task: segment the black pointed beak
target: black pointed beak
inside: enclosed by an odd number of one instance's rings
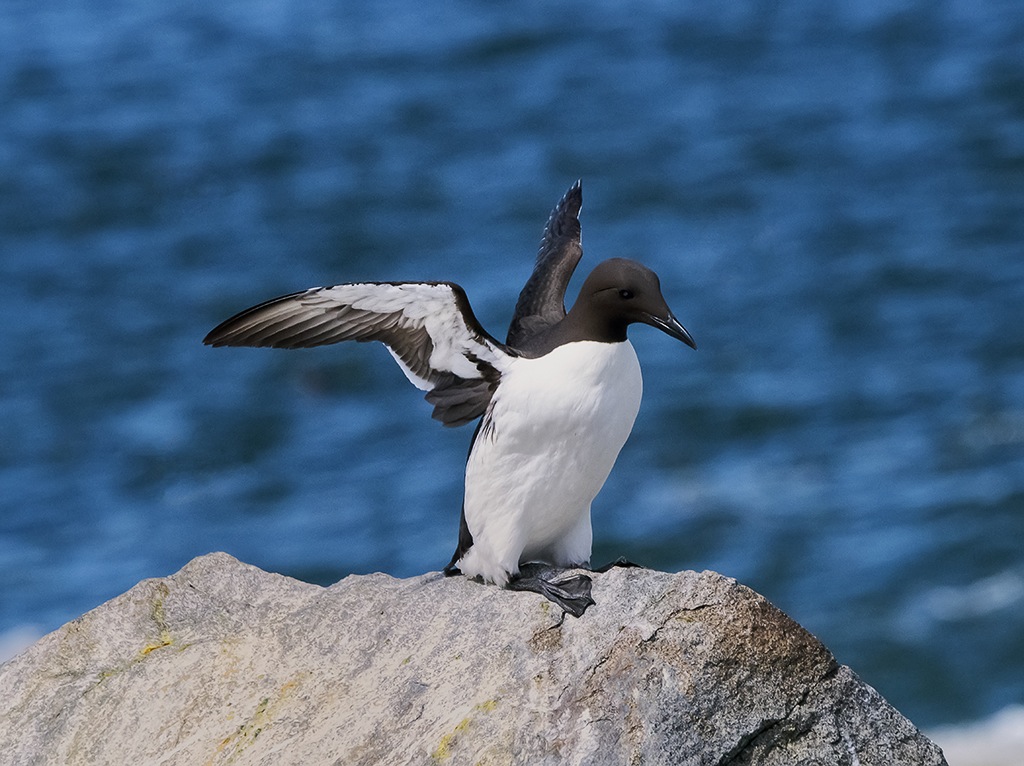
[[[683,342],[695,350],[697,349],[696,343],[690,334],[680,322],[669,312],[665,318],[660,317],[649,314],[646,315],[646,323],[658,328],[667,334]]]

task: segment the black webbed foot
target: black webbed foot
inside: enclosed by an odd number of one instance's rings
[[[521,566],[520,573],[509,580],[506,587],[511,590],[536,592],[558,605],[563,611],[576,617],[582,616],[588,607],[595,604],[591,596],[592,579],[583,573],[567,576],[561,575],[565,570],[538,564],[526,564]]]
[[[591,569],[594,573],[605,573],[616,567],[627,568],[645,568],[644,566],[631,561],[623,557],[618,557],[618,558],[600,567]]]

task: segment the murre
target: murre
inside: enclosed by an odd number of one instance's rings
[[[412,384],[425,391],[435,418],[447,426],[460,426],[478,419],[465,470],[465,489],[457,548],[444,573],[465,575],[513,589],[539,592],[578,618],[591,603],[591,579],[584,574],[561,574],[559,569],[590,568],[592,539],[591,507],[630,432],[639,409],[643,385],[639,364],[626,332],[631,323],[649,324],[696,349],[696,343],[668,308],[655,273],[638,262],[617,257],[599,263],[587,277],[572,308],[565,312],[564,293],[582,254],[579,215],[582,204],[581,182],[575,183],[558,203],[547,222],[533,272],[520,294],[505,344],[488,334],[475,317],[462,287],[450,282],[376,282],[317,287],[273,299],[244,310],[217,326],[203,339],[206,345],[303,348],[349,340],[383,342]]]

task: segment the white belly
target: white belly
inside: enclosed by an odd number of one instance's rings
[[[567,344],[538,359],[516,358],[504,373],[467,463],[464,514],[475,543],[458,565],[465,574],[504,584],[522,563],[533,560],[560,566],[588,564],[591,551],[590,505],[607,477],[632,428],[642,396],[642,380],[638,361],[631,343],[602,343],[587,341]]]

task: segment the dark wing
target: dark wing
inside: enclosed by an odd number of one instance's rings
[[[454,283],[359,283],[315,288],[276,298],[240,312],[213,329],[204,340],[207,345],[305,348],[349,340],[383,342],[411,382],[426,393],[426,400],[434,405],[433,416],[447,426],[464,425],[483,414],[511,355],[483,329],[473,314],[463,289]]]
[[[538,333],[565,318],[564,296],[569,282],[582,254],[579,214],[582,206],[582,194],[581,181],[577,181],[566,193],[553,210],[546,225],[533,272],[520,294],[506,340],[508,346],[516,348]]]

